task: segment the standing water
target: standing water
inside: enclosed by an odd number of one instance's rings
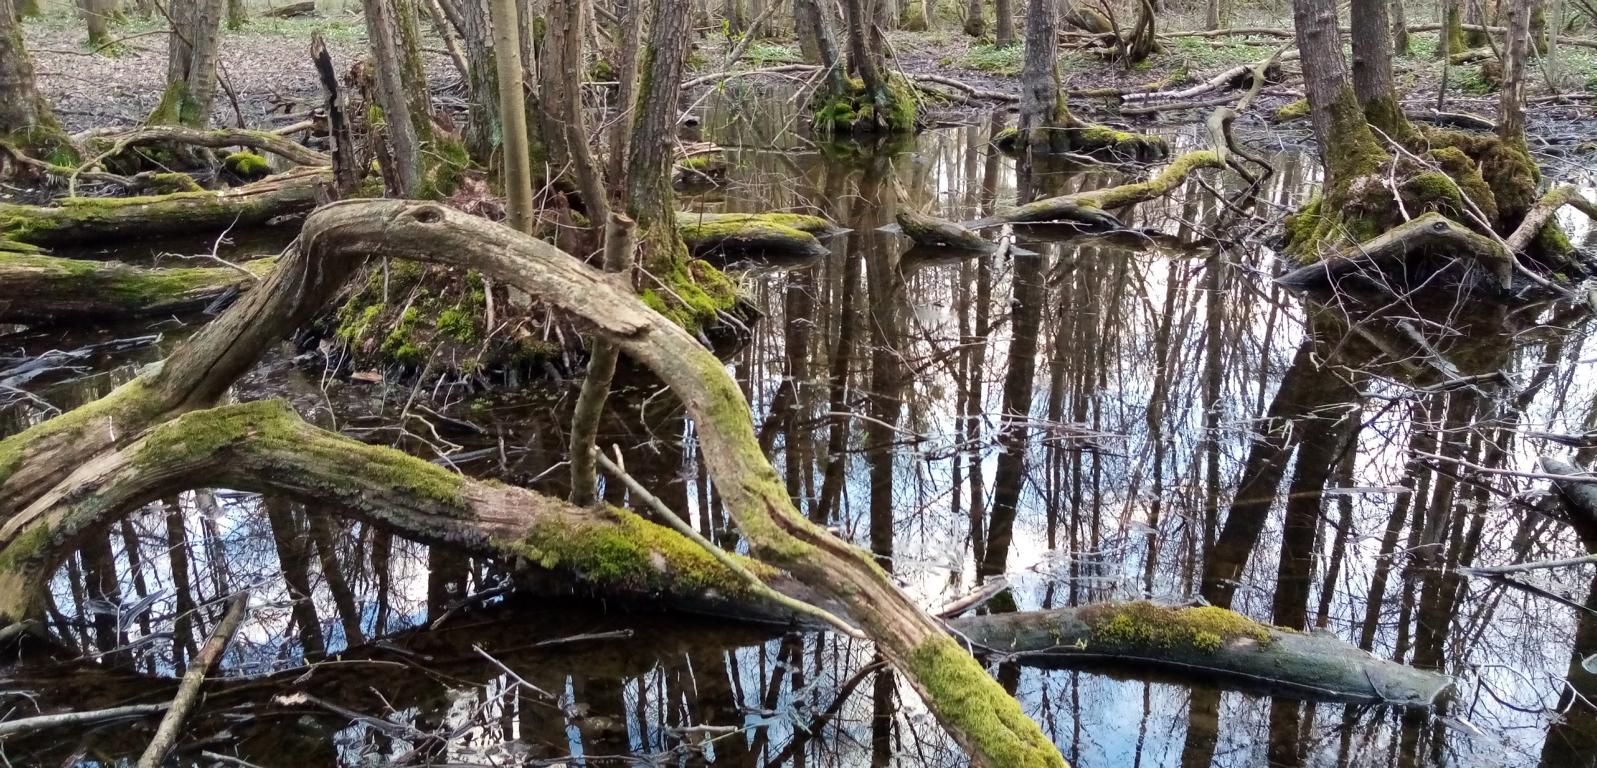
[[[884,228],[901,209],[974,220],[1016,201],[1016,166],[987,143],[1002,116],[928,130],[903,148],[817,146],[790,130],[799,116],[784,98],[721,93],[702,106],[702,137],[727,147],[732,169],[724,186],[683,198],[688,210],[816,212],[847,228],[819,259],[736,266],[759,318],[726,362],[752,404],[761,440],[800,510],[875,553],[920,604],[935,608],[1001,578],[1009,588],[978,611],[1036,610],[1110,600],[1209,601],[1276,625],[1335,636],[1376,655],[1457,677],[1453,692],[1432,709],[1337,703],[1128,662],[1055,670],[994,658],[989,668],[1077,766],[1571,766],[1597,763],[1597,584],[1579,568],[1484,579],[1460,569],[1577,556],[1597,545],[1534,477],[1537,457],[1597,458],[1549,437],[1597,430],[1597,384],[1581,365],[1591,357],[1588,309],[1552,303],[1504,307],[1435,288],[1403,297],[1301,296],[1274,285],[1260,229],[1216,197],[1240,190],[1235,177],[1196,180],[1126,216],[1138,237],[1070,238],[1046,227],[1001,230],[997,254],[962,258],[919,250]],[[83,659],[33,660],[8,668],[2,696],[10,714],[168,702],[184,665],[209,632],[210,604],[249,586],[256,606],[188,731],[193,765],[502,765],[955,766],[967,760],[866,642],[828,634],[510,592],[500,564],[404,540],[304,503],[217,489],[157,500],[96,537],[59,570],[48,611],[54,629],[86,650]],[[513,394],[444,396],[415,422],[411,384],[332,383],[282,356],[240,384],[239,398],[284,396],[312,421],[386,444],[401,434],[425,456],[556,494],[565,492],[564,448],[575,386],[547,381]],[[694,430],[675,401],[635,374],[607,417],[600,443],[620,445],[630,472],[725,548],[740,546],[696,455]],[[105,393],[183,333],[171,322],[104,330],[92,338],[163,337],[82,361],[71,384],[23,381],[0,415],[0,434]],[[13,765],[117,765],[132,761],[149,734],[115,722],[9,740],[3,753]],[[1257,214],[1269,220],[1301,203],[1318,181],[1312,156],[1279,150]],[[1124,183],[1126,171],[1087,167],[1038,175],[1038,197]],[[38,352],[41,337],[18,330],[8,346]],[[1177,152],[1203,142],[1186,133],[1169,136]]]

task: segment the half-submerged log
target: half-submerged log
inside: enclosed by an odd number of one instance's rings
[[[0,204],[0,238],[38,245],[74,245],[203,231],[222,231],[228,228],[260,226],[278,218],[307,212],[317,204],[320,187],[332,183],[329,169],[302,169],[266,178],[251,184],[219,192],[201,191],[157,196],[118,198],[69,198],[54,206]]]
[[[817,238],[842,231],[824,218],[802,214],[784,213],[715,213],[677,212],[678,230],[685,244],[696,257],[715,256],[722,258],[749,256],[798,257],[805,258],[823,256],[829,251]]]
[[[248,289],[275,266],[276,258],[259,259],[246,262],[239,268],[215,267],[148,268],[113,262],[66,259],[34,253],[11,252],[0,246],[0,284],[6,287],[0,302],[0,323],[54,322],[176,314],[201,310],[228,292]]]
[[[970,617],[950,622],[951,627],[974,643],[1006,658],[1027,663],[1075,666],[1096,661],[1155,667],[1185,676],[1236,681],[1285,690],[1313,699],[1425,706],[1431,704],[1454,683],[1449,676],[1382,660],[1334,637],[1292,632],[1264,625],[1232,611],[1216,607],[1174,607],[1145,602],[1109,603],[1044,611]]]
[[[1195,171],[1207,168],[1219,169],[1225,166],[1224,160],[1214,150],[1201,150],[1180,155],[1156,176],[1146,181],[1043,199],[1002,211],[994,218],[968,223],[969,227],[988,226],[998,223],[1032,223],[1055,222],[1072,223],[1090,231],[1108,231],[1125,228],[1121,221],[1109,212],[1166,195],[1172,192]]]
[[[992,252],[995,244],[960,224],[918,212],[905,210],[897,212],[895,219],[901,231],[918,245],[983,253]]]

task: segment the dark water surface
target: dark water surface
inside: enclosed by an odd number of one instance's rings
[[[1138,598],[1226,603],[1259,620],[1337,636],[1376,654],[1458,676],[1456,695],[1430,712],[1306,702],[1128,670],[1047,670],[1002,663],[992,669],[1077,766],[1568,766],[1597,764],[1597,677],[1582,662],[1597,653],[1597,583],[1591,570],[1542,571],[1518,577],[1541,594],[1456,574],[1456,568],[1572,556],[1591,551],[1538,480],[1480,473],[1479,467],[1535,472],[1535,457],[1575,451],[1536,435],[1597,430],[1589,312],[1580,306],[1489,306],[1440,289],[1406,299],[1303,298],[1271,284],[1272,256],[1253,237],[1264,221],[1211,231],[1227,210],[1197,181],[1127,220],[1172,238],[1049,242],[1056,230],[1007,231],[998,256],[962,259],[911,250],[900,236],[876,231],[903,207],[972,220],[1016,199],[1015,164],[989,149],[990,122],[932,129],[892,156],[819,148],[794,134],[789,101],[709,98],[703,137],[734,148],[731,185],[684,201],[691,209],[816,211],[851,229],[818,261],[747,265],[742,278],[762,316],[728,364],[753,403],[757,426],[800,509],[880,554],[914,597],[936,607],[999,575],[1013,588],[986,610],[1029,609]],[[188,761],[213,764],[199,749],[262,766],[511,765],[953,766],[965,762],[911,693],[860,641],[568,600],[503,598],[498,565],[406,541],[297,503],[216,489],[167,499],[128,517],[66,563],[56,577],[51,618],[97,659],[30,662],[5,671],[0,715],[169,700],[178,666],[203,641],[218,611],[206,604],[249,585],[255,607],[190,732]],[[329,383],[281,355],[239,385],[240,397],[285,396],[310,419],[381,443],[400,440],[427,458],[450,453],[467,469],[563,494],[565,424],[576,387],[540,384],[513,397],[461,394],[425,381],[442,399],[401,419],[413,386]],[[738,546],[696,457],[693,429],[679,406],[637,375],[604,426],[634,474],[728,548]],[[0,413],[1,434],[104,393],[183,334],[175,321],[104,331],[4,336],[6,354],[160,332],[162,342],[81,364],[92,377],[56,387],[45,377]],[[6,742],[11,765],[132,764],[154,726],[139,720]],[[1281,151],[1257,215],[1269,220],[1302,201],[1316,180],[1310,157]],[[1125,176],[1090,169],[1038,177],[1040,196],[1118,183]],[[1235,178],[1205,182],[1234,194]],[[459,610],[461,595],[491,596]]]

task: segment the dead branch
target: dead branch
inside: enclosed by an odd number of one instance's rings
[[[152,739],[137,763],[138,768],[159,768],[174,745],[186,719],[198,701],[201,685],[212,668],[218,663],[245,616],[249,595],[247,590],[234,596],[229,602],[225,613],[193,662],[187,667],[178,691]]]

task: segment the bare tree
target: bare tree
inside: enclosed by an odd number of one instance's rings
[[[158,105],[146,121],[152,125],[179,125],[194,128],[203,128],[208,124],[217,81],[217,62],[221,20],[224,9],[224,0],[174,0],[170,7],[171,27],[168,40],[167,86]]]

